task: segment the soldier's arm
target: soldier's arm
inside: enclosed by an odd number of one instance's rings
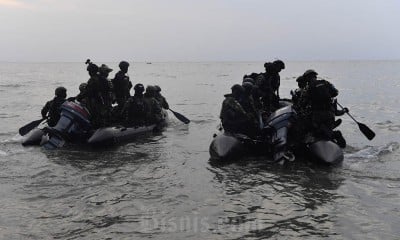
[[[165,97],[163,97],[163,106],[165,109],[169,109],[169,105]]]
[[[42,107],[41,114],[43,118],[47,118],[47,113],[49,112],[50,106],[51,105],[50,102],[51,101],[47,102],[43,108]]]
[[[338,109],[337,104],[337,99],[334,99],[332,105],[333,103],[333,107],[335,115],[336,116],[340,116],[344,115],[344,114],[349,112],[348,108]]]

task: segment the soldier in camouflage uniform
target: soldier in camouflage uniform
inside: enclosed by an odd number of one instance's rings
[[[146,107],[147,112],[146,113],[146,124],[156,124],[160,123],[163,119],[162,112],[162,108],[160,104],[155,98],[156,92],[156,88],[153,86],[147,86],[146,88],[146,92],[144,95],[144,100]]]
[[[127,100],[130,96],[130,90],[132,87],[132,83],[129,78],[127,74],[129,66],[129,63],[125,61],[121,61],[119,64],[120,72],[116,73],[115,77],[112,81],[113,88],[117,104],[119,109],[123,109],[122,108]]]
[[[243,96],[240,101],[240,103],[248,115],[257,126],[259,125],[259,111],[256,107],[255,102],[253,98],[253,91],[254,87],[252,83],[250,82],[245,82],[241,84],[244,89],[245,90]]]
[[[261,96],[262,96],[261,92],[256,84],[256,81],[252,78],[249,77],[245,75],[245,76],[242,82],[242,86],[245,87],[244,85],[245,83],[249,83],[252,85],[251,96],[253,100],[254,104],[255,109],[256,107],[257,112],[261,110],[262,108]]]
[[[264,65],[266,72],[264,73],[260,73],[256,78],[256,84],[258,87],[261,94],[261,98],[263,109],[267,114],[268,115],[272,112],[279,108],[279,99],[277,95],[275,93],[275,89],[278,85],[276,77],[277,76],[273,74],[276,72],[275,68],[276,68],[273,63],[268,62],[264,64]]]
[[[308,132],[312,129],[311,118],[311,107],[307,93],[308,83],[308,79],[301,76],[296,79],[298,87],[294,92],[291,92],[292,97],[293,107],[297,114],[297,120],[293,129],[295,133],[293,136],[298,141],[302,141],[307,132]]]
[[[279,93],[280,81],[280,77],[279,73],[284,69],[285,69],[285,65],[283,61],[279,60],[277,60],[272,63],[272,68],[270,72],[271,86],[272,90],[276,96],[276,97],[279,101]]]
[[[150,110],[147,109],[147,105],[145,102],[143,93],[145,89],[143,85],[139,83],[134,86],[135,94],[128,99],[123,109],[122,110],[122,114],[124,121],[124,125],[127,126],[141,126],[145,125],[146,121],[146,115]]]
[[[296,79],[296,81],[298,84],[298,90],[297,88],[294,92],[292,91],[291,93],[292,97],[293,107],[296,111],[298,115],[305,116],[307,116],[311,114],[309,99],[307,96],[307,92],[309,79],[308,79],[303,76],[301,76]]]
[[[71,97],[66,100],[71,101],[75,101],[75,100],[80,102],[80,104],[86,107],[87,103],[87,92],[86,94],[87,83],[81,83],[79,86],[79,91],[80,91],[78,95],[74,97]]]
[[[108,78],[110,73],[110,72],[114,71],[105,64],[102,64],[99,69],[99,83],[100,89],[99,87],[100,92],[101,93],[99,93],[105,106],[109,109],[111,109],[112,103],[112,94],[111,83],[110,85],[111,80]]]
[[[231,88],[232,92],[231,94],[225,94],[225,100],[223,101],[220,116],[224,130],[228,132],[235,133],[239,133],[247,135],[252,135],[256,127],[256,123],[254,121],[254,117],[247,113],[243,107],[240,102],[243,96],[245,91],[243,87],[237,84]]]
[[[163,108],[167,110],[169,109],[169,105],[166,99],[161,93],[161,88],[157,85],[155,85],[156,93],[155,97],[158,102],[159,102],[162,107]]]
[[[64,87],[59,87],[55,89],[55,96],[52,100],[47,102],[41,111],[41,114],[43,118],[47,118],[47,122],[50,127],[54,127],[57,123],[60,118],[61,110],[61,105],[66,101],[67,91]]]
[[[86,89],[87,99],[87,106],[91,115],[91,122],[94,128],[97,128],[107,126],[109,123],[109,106],[106,105],[103,97],[105,97],[103,93],[108,91],[108,87],[101,82],[99,74],[99,67],[95,64],[89,63],[87,70],[90,77],[87,83]]]
[[[335,103],[334,99],[338,94],[338,90],[329,82],[325,80],[317,80],[317,73],[313,70],[307,70],[303,75],[301,81],[305,81],[306,83],[305,89],[302,91],[297,108],[298,114],[300,118],[304,123],[306,131],[311,131],[316,136],[336,141],[339,146],[344,148],[346,146],[346,142],[340,131],[332,131],[341,123],[340,119],[335,122],[335,116],[339,116],[349,111],[348,109],[338,110]]]

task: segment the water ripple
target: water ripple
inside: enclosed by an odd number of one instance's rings
[[[307,69],[313,68],[333,81],[340,91],[339,100],[349,106],[356,119],[371,125],[378,135],[373,141],[367,141],[351,119],[344,117],[340,128],[350,146],[346,150],[343,164],[335,168],[316,166],[305,161],[282,165],[270,164],[266,158],[245,158],[236,163],[219,166],[209,164],[208,147],[219,122],[219,112],[224,93],[246,73],[263,71],[262,62],[248,63],[159,63],[150,65],[135,63],[135,79],[143,79],[145,85],[157,80],[169,102],[192,121],[189,125],[182,124],[170,113],[170,125],[161,133],[114,147],[97,149],[84,146],[72,146],[56,151],[47,151],[39,147],[21,147],[21,137],[17,135],[17,128],[35,119],[44,103],[52,97],[53,91],[43,91],[43,82],[49,83],[52,89],[61,84],[68,88],[69,95],[77,94],[79,84],[88,76],[81,63],[23,64],[0,64],[1,74],[0,82],[2,131],[0,135],[0,202],[0,238],[9,239],[256,239],[318,239],[322,238],[343,239],[395,239],[400,235],[399,224],[400,172],[398,88],[400,77],[400,62],[389,62],[292,62],[281,74],[281,97],[290,97],[289,90],[298,87],[294,79]],[[366,87],[360,88],[360,81]],[[109,63],[115,67],[119,63]]]
[[[399,149],[400,145],[398,142],[391,142],[384,146],[368,146],[355,152],[350,154],[346,154],[346,158],[359,159],[364,159],[362,160],[370,159],[374,159],[378,158],[387,154],[393,153],[395,151]]]

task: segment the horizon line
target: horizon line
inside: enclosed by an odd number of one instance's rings
[[[147,63],[151,64],[152,63],[240,63],[265,62],[269,60],[207,60],[209,61],[203,60],[185,60],[187,61],[179,60],[153,61],[149,60],[143,61],[129,61],[127,62],[140,63]],[[284,62],[359,62],[363,61],[367,62],[390,61],[400,61],[400,59],[325,59],[303,60],[287,60],[283,59]],[[0,60],[0,63],[85,63],[85,61],[35,61],[37,60],[31,61],[18,61]],[[116,61],[112,61],[108,60],[106,61],[97,61],[95,62],[116,63],[123,60]],[[278,60],[274,58],[270,61]]]

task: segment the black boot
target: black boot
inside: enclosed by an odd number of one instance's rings
[[[339,126],[342,122],[342,120],[340,119],[338,119],[334,122],[332,130],[333,129],[334,129]]]
[[[337,144],[339,147],[344,148],[346,147],[346,141],[340,131],[334,131],[334,140]]]

